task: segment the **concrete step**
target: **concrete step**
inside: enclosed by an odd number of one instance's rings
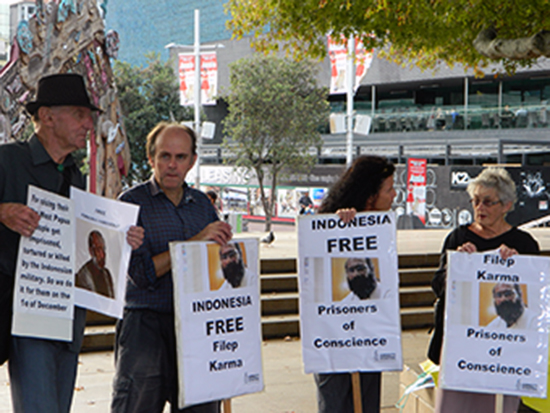
[[[412,307],[432,306],[436,298],[430,286],[408,286],[399,288],[400,302],[400,308]]]
[[[289,336],[296,337],[300,335],[299,318],[298,314],[289,314],[285,315],[276,315],[262,316],[261,320],[262,326],[262,331],[263,339],[278,338],[283,338]]]
[[[433,306],[427,306],[425,307],[419,307],[401,308],[400,312],[401,316],[401,322],[403,330],[408,329],[420,328],[425,327],[429,327],[433,326],[434,318],[434,311]]]
[[[427,285],[427,286],[431,285],[431,282],[434,274],[438,267],[428,267],[424,268],[399,268],[399,278],[400,286]]]
[[[260,273],[263,274],[286,273],[297,273],[297,260],[294,258],[283,258],[281,259],[269,259],[261,260],[260,265]]]
[[[285,315],[271,315],[262,317],[262,331],[264,339],[273,338],[280,338],[290,336],[298,336],[300,332],[299,317],[297,314],[289,314]],[[433,307],[416,307],[412,308],[400,309],[402,330],[430,327],[433,325]]]
[[[290,292],[286,293],[277,293],[261,294],[261,312],[262,316],[275,315],[298,314],[299,310],[299,296],[298,292]]]
[[[285,315],[276,315],[262,316],[261,320],[262,324],[262,331],[263,339],[276,338],[283,338],[287,336],[293,336],[295,337],[299,335],[299,318],[298,314],[287,314]],[[104,326],[87,326],[86,329],[82,347],[82,352],[100,351],[106,351],[114,349],[115,335],[115,325],[108,325]]]
[[[110,325],[96,326],[86,326],[82,348],[82,352],[113,350],[115,339],[115,324]]]
[[[89,326],[94,326],[109,325],[117,323],[115,318],[98,313],[91,310],[87,310],[86,325]]]
[[[261,317],[263,339],[282,338],[289,336],[296,337],[300,335],[299,319],[299,315],[295,313],[293,314],[285,314],[265,315]],[[113,350],[114,345],[115,335],[115,325],[106,325],[104,326],[87,326],[83,343],[82,352]],[[402,330],[433,326],[433,307],[413,307],[411,308],[402,308],[400,312],[401,316]]]
[[[274,292],[298,292],[298,277],[296,273],[276,273],[274,274],[261,274],[260,277],[261,292],[262,294]]]
[[[299,335],[299,304],[297,266],[297,260],[292,258],[261,260],[261,300],[262,330],[264,338],[273,338]],[[431,326],[433,322],[433,306],[434,296],[429,286],[434,272],[439,262],[439,254],[421,255],[399,257],[400,298],[402,325],[403,329]],[[87,325],[83,347],[83,351],[98,351],[112,348],[114,341],[115,319],[88,310]]]
[[[398,256],[398,265],[400,269],[407,268],[430,267],[439,267],[440,255],[438,252],[437,254],[410,254],[406,255],[404,254]]]
[[[261,293],[280,292],[293,292],[298,291],[299,280],[297,273],[277,273],[273,274],[263,274],[260,276],[261,288]],[[427,268],[407,268],[399,270],[399,281],[401,287],[410,286],[430,286],[433,275],[437,269],[437,267],[431,267]]]
[[[440,258],[440,254],[422,254],[398,255],[398,265],[400,269],[408,268],[431,267],[437,268],[439,266]],[[297,272],[297,259],[293,258],[283,258],[281,259],[271,259],[261,260],[261,274]]]

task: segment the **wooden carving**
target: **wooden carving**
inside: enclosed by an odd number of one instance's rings
[[[91,101],[103,110],[95,119],[95,128],[90,137],[89,165],[90,181],[90,191],[111,198],[116,197],[122,188],[121,178],[130,166],[130,152],[125,132],[122,126],[122,117],[110,61],[110,57],[116,57],[118,36],[114,31],[106,36],[101,11],[96,0],[62,0],[46,2],[38,0],[36,4],[36,13],[28,22],[22,21],[18,27],[16,39],[13,45],[10,60],[0,72],[0,143],[4,143],[12,139],[23,139],[23,133],[30,120],[23,105],[34,98],[39,79],[45,75],[68,72],[80,74],[84,77]]]

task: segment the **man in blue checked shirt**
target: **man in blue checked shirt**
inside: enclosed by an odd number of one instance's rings
[[[111,411],[118,413],[138,412],[161,413],[167,400],[171,403],[172,412],[207,413],[219,412],[219,402],[212,402],[177,410],[178,393],[176,347],[174,324],[173,291],[169,250],[169,242],[187,240],[210,240],[224,246],[232,237],[231,227],[227,223],[219,221],[215,210],[205,194],[186,185],[185,177],[196,161],[196,135],[191,129],[178,124],[160,123],[148,134],[146,146],[148,158],[154,173],[150,180],[132,188],[121,195],[120,199],[140,206],[139,225],[146,230],[143,245],[132,253],[128,274],[124,315],[117,325],[115,355],[116,370]]]

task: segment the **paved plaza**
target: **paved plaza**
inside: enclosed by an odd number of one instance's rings
[[[316,413],[316,403],[315,386],[312,374],[304,375],[301,354],[301,343],[298,338],[283,340],[264,340],[262,348],[264,371],[265,391],[233,398],[231,404],[233,413]],[[107,413],[109,409],[114,371],[113,352],[81,353],[77,381],[74,397],[72,413]],[[429,336],[425,330],[404,331],[403,338],[404,363],[409,366],[416,365],[425,359],[425,351]],[[394,372],[383,373],[382,407],[384,413],[397,413],[399,409],[393,408],[399,397],[399,372]],[[7,368],[5,364],[0,369],[0,413],[12,413]]]

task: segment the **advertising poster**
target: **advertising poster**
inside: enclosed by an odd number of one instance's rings
[[[201,54],[201,104],[206,105],[216,105],[215,98],[217,92],[217,57],[215,52],[205,52]]]
[[[470,254],[455,252],[448,252],[448,266],[446,300],[445,330],[440,377],[441,386],[446,389],[523,396],[546,397],[548,359],[548,275],[550,268],[550,259],[546,257],[518,255],[503,260],[497,251]]]
[[[299,213],[299,209],[297,209],[297,191],[294,189],[281,189],[280,187],[277,191],[277,209],[276,215],[279,217],[294,218]]]
[[[346,84],[345,84],[347,65],[347,40],[343,37],[339,40],[328,36],[328,52],[330,60],[331,71],[330,94],[339,94],[346,93]],[[356,47],[355,54],[355,73],[354,90],[357,90],[363,77],[365,76],[372,62],[373,58],[372,50],[366,50],[363,44],[360,40],[356,39],[355,43]]]
[[[129,228],[137,222],[139,206],[105,198],[71,187],[71,198],[74,204],[76,230],[75,281],[75,304],[116,318],[122,318],[126,284],[126,278],[131,252],[131,248],[126,239],[126,234]]]
[[[407,187],[406,210],[408,215],[413,215],[419,218],[422,222],[422,224],[426,224],[426,187],[427,165],[426,159],[421,159],[409,158],[407,164]]]
[[[178,70],[179,76],[180,104],[181,106],[192,105],[194,102],[194,75],[195,61],[194,54],[190,53],[181,53],[179,56]]]
[[[311,195],[315,209],[318,209],[321,205],[324,198],[328,191],[328,189],[326,188],[312,188],[311,191]]]
[[[74,218],[72,201],[67,198],[29,185],[27,205],[41,216],[38,227],[30,237],[21,237],[16,267],[14,294],[12,335],[32,337],[72,341],[74,290]]]
[[[359,213],[351,222],[344,224],[337,215],[327,214],[298,217],[298,231],[300,314],[301,337],[305,373],[402,370],[401,332],[399,303],[395,216],[392,212],[378,213]]]
[[[249,214],[255,216],[260,216],[265,217],[265,212],[262,201],[261,196],[261,190],[258,186],[258,188],[249,188],[248,190],[250,203],[249,201]],[[272,192],[270,188],[264,188],[265,194],[268,199],[270,199],[272,195]]]
[[[179,407],[215,400],[225,399],[240,395],[261,391],[264,387],[261,354],[261,336],[259,278],[259,253],[258,240],[243,238],[221,247],[217,244],[204,242],[176,242],[170,243],[174,289],[175,325],[178,359],[179,389]]]
[[[221,191],[221,201],[224,212],[228,212],[241,213],[245,214],[248,210],[248,191],[246,188],[225,186]]]
[[[200,54],[201,64],[200,72],[201,104],[206,105],[214,105],[217,92],[217,57],[215,52],[204,52]],[[194,53],[180,53],[178,66],[180,90],[180,105],[185,106],[194,104],[195,65],[195,57]]]

